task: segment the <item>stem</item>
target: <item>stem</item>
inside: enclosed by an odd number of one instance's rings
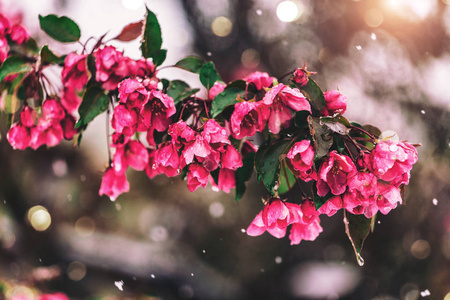
[[[350,127],[351,129],[355,129],[361,132],[362,132],[370,137],[373,141],[377,140],[377,138],[362,128],[355,126],[351,125]]]
[[[209,112],[209,111],[206,104],[206,100],[203,100],[204,106],[205,111],[206,115],[207,118],[210,119]]]
[[[296,180],[296,183],[300,191],[302,198],[303,199],[307,199],[307,196],[303,190],[299,182]]]
[[[281,78],[282,79],[287,76],[291,75],[295,70],[295,69],[281,76],[279,79],[281,82]]]

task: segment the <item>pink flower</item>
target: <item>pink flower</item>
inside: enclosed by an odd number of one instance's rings
[[[377,191],[377,180],[375,176],[371,173],[358,172],[357,174],[348,180],[348,191],[344,194],[343,199],[343,204],[345,209],[350,212],[354,214],[360,214],[364,213],[367,217],[369,214],[371,218],[372,214],[366,209],[370,206],[375,203],[375,195]]]
[[[185,165],[190,164],[193,160],[195,156],[198,159],[202,160],[208,156],[213,151],[211,147],[208,142],[204,139],[202,135],[198,134],[195,136],[195,140],[186,145],[184,150],[182,151],[182,155],[184,159]]]
[[[255,86],[257,90],[262,90],[260,89],[271,87],[275,79],[277,78],[271,77],[267,74],[269,73],[263,72],[258,72],[258,71],[250,74],[246,77],[243,79],[248,83],[253,83]]]
[[[235,108],[230,120],[232,135],[237,139],[241,139],[246,136],[253,136],[257,132],[263,131],[267,121],[269,111],[265,105],[261,102],[253,102],[243,101],[235,104]]]
[[[132,136],[135,132],[137,127],[138,117],[137,112],[133,109],[127,109],[125,105],[119,104],[114,110],[112,118],[111,123],[112,128],[116,130],[118,133],[122,134],[122,133],[128,136]]]
[[[103,48],[95,50],[94,54],[96,61],[96,81],[103,84],[101,85],[107,90],[112,90],[116,89],[119,82],[129,75],[128,66],[124,58],[122,53],[118,51],[112,46],[108,46]]]
[[[236,181],[235,183],[235,171],[229,169],[221,168],[219,171],[218,183],[217,186],[211,176],[210,177],[210,181],[213,186],[213,190],[217,191],[218,190],[222,190],[227,193],[230,193],[230,189],[235,188]]]
[[[43,103],[42,108],[42,112],[44,119],[51,123],[55,122],[59,122],[64,119],[64,118],[66,114],[63,107],[62,108],[61,104],[54,99],[48,99]]]
[[[125,59],[127,66],[129,70],[129,76],[138,76],[143,78],[146,77],[152,77],[156,75],[155,68],[155,67],[152,61],[148,59],[133,60],[126,57],[125,58]]]
[[[301,87],[305,86],[307,84],[308,80],[308,75],[306,71],[302,68],[297,68],[294,72],[293,74],[292,81],[296,83]]]
[[[317,176],[316,171],[312,169],[315,152],[309,140],[304,140],[295,143],[292,147],[287,154],[287,157],[290,161],[295,170],[299,171],[299,176],[302,180],[306,181],[317,180]]]
[[[201,165],[197,163],[192,163],[191,165],[190,163],[187,173],[187,183],[188,189],[191,193],[197,189],[201,186],[202,187],[206,187],[208,180],[209,172]]]
[[[7,42],[6,38],[4,38],[0,36],[0,63],[4,63],[2,62],[8,57],[9,47],[8,43]]]
[[[230,169],[231,170],[235,170],[240,167],[242,167],[243,163],[240,156],[239,152],[231,145],[227,145],[224,152],[221,155],[221,164],[222,168]]]
[[[49,123],[44,119],[40,118],[37,126],[31,128],[30,132],[31,134],[30,147],[35,150],[41,146],[46,145],[52,147],[58,145],[64,137],[63,129],[59,123]]]
[[[301,211],[299,211],[299,206],[291,203],[285,203],[278,198],[273,198],[268,200],[268,202],[260,213],[255,218],[247,229],[247,234],[251,236],[259,236],[267,230],[270,234],[278,238],[281,238],[285,236],[287,226],[293,223],[301,221]]]
[[[265,105],[269,106],[270,111],[269,122],[269,130],[275,134],[279,133],[282,126],[286,128],[290,125],[292,117],[291,109],[295,111],[305,110],[311,112],[311,108],[309,103],[297,88],[293,89],[280,83],[267,92],[262,101]]]
[[[128,78],[122,81],[119,85],[119,93],[120,103],[124,103],[127,108],[139,108],[147,102],[149,98],[149,94],[147,90],[142,83],[135,79]]]
[[[64,86],[72,90],[76,90],[81,91],[86,84],[88,79],[87,68],[87,54],[79,55],[73,52],[72,51],[65,59],[64,66],[61,75],[62,75],[62,79]]]
[[[176,111],[173,99],[160,91],[156,90],[149,91],[149,99],[146,104],[142,107],[140,111],[138,131],[145,131],[151,128],[160,132],[167,130],[169,126],[172,122],[170,118]]]
[[[410,170],[412,169],[412,165],[416,163],[418,158],[417,150],[409,143],[390,140],[380,141],[370,155],[371,166],[370,168],[377,177],[398,187],[402,184],[409,184]]]
[[[169,126],[168,133],[172,138],[172,141],[174,144],[178,149],[180,148],[187,143],[192,141],[195,140],[196,132],[183,121],[181,120]]]
[[[320,219],[316,216],[311,223],[296,223],[292,224],[292,229],[291,227],[289,238],[291,241],[291,245],[297,245],[303,240],[314,241],[323,230],[320,224]]]
[[[99,192],[99,195],[107,195],[113,202],[121,194],[129,191],[129,184],[126,178],[125,172],[117,172],[111,167],[106,170],[106,171],[103,177],[101,185]]]
[[[324,93],[325,101],[325,105],[322,110],[321,115],[325,116],[329,116],[333,115],[337,113],[343,114],[346,110],[347,102],[347,97],[342,94],[338,91],[336,90],[331,90],[333,91],[328,91]]]
[[[18,24],[11,26],[10,35],[11,39],[18,44],[22,44],[28,40],[29,36],[29,34],[25,27],[19,24]]]
[[[136,170],[143,171],[147,167],[149,159],[148,152],[144,145],[138,141],[134,140],[130,140],[128,143],[121,147],[117,148],[113,159],[112,166],[116,172],[125,172],[128,166],[130,166]]]
[[[148,149],[148,163],[145,169],[145,171],[148,177],[151,179],[155,177],[160,174],[160,173],[155,163],[155,158],[156,150],[150,149]]]
[[[385,215],[391,211],[389,210],[396,208],[397,204],[402,204],[402,198],[398,187],[391,185],[378,181],[377,188],[376,204],[380,212]]]
[[[209,93],[208,99],[213,99],[220,93],[225,89],[226,85],[225,83],[218,81],[216,81],[213,86],[213,87],[210,88]]]
[[[74,128],[76,123],[74,118],[72,115],[68,114],[67,113],[65,117],[60,123],[63,130],[64,139],[69,140],[71,140],[76,133],[78,132],[77,129]]]
[[[160,145],[160,147],[156,150],[155,157],[155,165],[157,169],[158,169],[160,173],[165,173],[169,177],[175,176],[179,174],[180,164],[180,159],[177,150],[171,142],[167,142]]]
[[[321,214],[326,214],[327,216],[331,216],[335,214],[336,212],[342,208],[343,208],[343,202],[341,196],[333,196],[324,203],[317,211]]]
[[[7,134],[7,137],[8,141],[13,148],[16,149],[22,150],[26,149],[29,145],[31,138],[30,132],[28,128],[19,123],[16,123],[12,125]]]
[[[201,134],[206,142],[214,149],[218,151],[223,152],[226,145],[230,145],[231,143],[228,138],[226,130],[222,127],[213,119],[208,119],[203,126],[203,130]]]
[[[8,19],[4,15],[0,13],[0,37],[4,37],[6,34],[10,32],[10,23]]]
[[[317,191],[318,195],[322,197],[328,194],[330,190],[333,195],[339,195],[345,192],[347,185],[347,180],[356,174],[356,167],[348,156],[338,154],[336,151],[331,151],[329,156],[322,164],[319,170],[319,177],[317,183]]]
[[[35,126],[36,118],[36,114],[34,110],[30,106],[26,105],[24,105],[22,110],[20,114],[20,121],[23,126],[27,127],[31,127]]]
[[[69,300],[69,299],[65,294],[61,293],[56,293],[52,294],[43,294],[37,299],[40,300]]]
[[[64,87],[63,92],[61,98],[61,104],[66,110],[67,111],[72,114],[77,111],[80,105],[82,100],[80,96],[77,93],[77,91],[70,87]]]

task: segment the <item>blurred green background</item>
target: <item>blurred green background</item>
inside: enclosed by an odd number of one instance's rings
[[[406,193],[406,203],[386,215],[379,215],[375,230],[366,240],[362,253],[365,263],[362,268],[358,265],[344,229],[342,212],[330,218],[321,216],[324,232],[313,242],[303,242],[297,246],[290,246],[287,238],[278,240],[267,234],[256,238],[247,236],[244,231],[262,207],[261,196],[268,195],[253,177],[243,199],[235,204],[233,195],[212,191],[210,187],[190,193],[182,179],[160,176],[150,181],[143,172],[129,171],[131,190],[113,202],[97,194],[107,158],[105,119],[101,117],[89,126],[81,148],[74,150],[69,142],[50,149],[14,151],[3,137],[0,142],[0,279],[10,285],[34,286],[45,292],[62,291],[72,299],[370,299],[384,300],[450,299],[450,0],[296,0],[288,1],[260,0],[248,1],[174,0],[160,1],[153,0],[144,2],[159,18],[163,34],[163,47],[168,49],[167,66],[188,55],[194,54],[213,61],[225,81],[230,81],[256,70],[265,71],[274,76],[281,76],[306,62],[309,70],[319,72],[313,76],[324,90],[338,89],[349,98],[346,118],[363,124],[368,123],[397,132],[401,139],[420,144],[418,163],[414,166]],[[126,25],[143,17],[145,8],[143,0],[57,0],[37,1],[18,0],[1,2],[2,13],[21,13],[25,24],[42,45],[47,43],[62,54],[80,46],[57,45],[38,30],[38,16],[52,13],[69,16],[80,25],[84,41],[90,36],[98,37],[109,30],[112,38]],[[198,79],[185,72],[167,69],[160,72],[161,77],[183,79],[198,87]],[[133,58],[139,54],[139,42],[113,44]],[[50,226],[41,232],[32,227],[34,215],[41,220],[51,220]]]

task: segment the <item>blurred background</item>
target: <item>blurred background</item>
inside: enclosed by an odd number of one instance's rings
[[[55,43],[39,31],[38,14],[67,15],[80,25],[83,41],[108,33],[109,38],[117,35],[125,25],[143,18],[146,4],[157,16],[163,30],[163,48],[168,49],[167,66],[192,53],[213,61],[226,83],[258,69],[278,77],[306,64],[323,90],[338,89],[349,98],[346,118],[364,124],[368,123],[397,132],[401,139],[420,144],[418,163],[414,166],[404,205],[385,216],[380,214],[374,232],[367,238],[362,253],[365,263],[361,268],[357,263],[351,245],[345,233],[341,212],[330,218],[321,217],[324,232],[313,242],[305,242],[291,247],[287,238],[278,240],[267,234],[256,238],[247,236],[244,231],[262,207],[261,196],[266,193],[253,176],[244,199],[235,204],[233,195],[213,192],[210,187],[190,193],[182,179],[160,176],[150,181],[143,172],[128,171],[132,191],[113,201],[97,195],[107,158],[105,119],[99,116],[88,128],[81,147],[74,150],[69,142],[50,149],[13,151],[5,139],[0,141],[0,282],[0,290],[32,295],[31,286],[46,292],[62,291],[72,299],[362,299],[383,300],[450,299],[450,0],[444,0],[245,0],[167,0],[163,1],[149,0],[2,0],[2,13],[22,15],[24,24],[38,41],[61,53],[82,49],[79,45],[63,45]],[[182,79],[197,87],[201,86],[198,79],[186,72],[168,68],[159,73],[161,77]],[[139,58],[139,41],[128,43],[112,43],[130,57]]]

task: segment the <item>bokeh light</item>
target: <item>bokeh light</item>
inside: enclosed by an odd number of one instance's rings
[[[371,27],[376,27],[380,26],[383,22],[384,21],[384,17],[382,12],[381,10],[376,8],[372,8],[367,10],[364,16],[364,20],[367,25]]]
[[[256,68],[260,63],[260,56],[258,51],[254,49],[251,48],[244,50],[241,56],[241,62],[244,67],[249,68]]]
[[[37,231],[44,231],[48,229],[51,224],[51,217],[49,213],[46,208],[40,205],[38,205],[29,209],[28,214],[28,219],[32,227]]]
[[[75,224],[75,231],[79,237],[88,237],[90,236],[94,233],[95,229],[95,223],[93,219],[89,217],[85,216],[78,219]]]
[[[214,34],[220,37],[225,37],[229,35],[232,31],[233,25],[231,21],[231,20],[226,17],[222,16],[219,16],[213,20],[212,25],[211,23],[211,28]]]
[[[82,280],[85,276],[87,271],[86,270],[86,266],[82,263],[78,261],[74,261],[70,263],[67,268],[67,274],[69,278],[73,281],[78,281]]]
[[[419,239],[412,244],[411,249],[411,253],[415,258],[420,259],[424,259],[428,257],[431,251],[430,245],[428,241]]]
[[[276,11],[277,16],[281,22],[292,22],[296,20],[300,17],[303,12],[302,6],[292,1],[283,1],[278,4]]]
[[[421,21],[425,19],[435,10],[436,6],[436,0],[384,0],[385,7],[400,17],[409,21],[416,22]]]

